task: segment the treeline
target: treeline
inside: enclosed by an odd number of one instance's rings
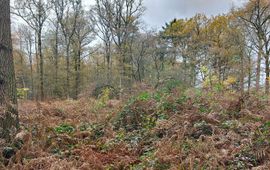
[[[191,18],[183,19],[175,19],[165,24],[160,31],[150,30],[145,27],[142,18],[145,11],[142,0],[96,0],[94,5],[89,8],[85,8],[80,0],[16,0],[12,9],[14,16],[24,20],[24,24],[18,25],[13,33],[13,37],[17,84],[19,89],[29,89],[29,98],[43,100],[47,98],[77,98],[82,93],[89,90],[90,86],[97,85],[111,85],[120,90],[130,90],[135,82],[143,82],[154,85],[169,78],[178,80],[188,87],[202,86],[206,88],[214,88],[218,89],[227,87],[243,91],[254,87],[257,91],[262,87],[266,88],[264,93],[269,94],[269,88],[270,20],[270,2],[266,0],[251,0],[241,8],[232,10],[227,14],[212,17],[208,17],[202,14],[198,14]]]

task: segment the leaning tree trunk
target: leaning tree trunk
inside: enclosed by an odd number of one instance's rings
[[[0,137],[9,140],[11,135],[15,134],[16,130],[19,126],[18,120],[17,103],[16,93],[15,76],[13,59],[12,52],[11,32],[10,9],[10,0],[0,0],[0,57]]]

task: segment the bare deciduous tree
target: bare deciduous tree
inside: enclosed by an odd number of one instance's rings
[[[64,37],[66,52],[66,94],[68,99],[70,96],[70,77],[71,73],[70,66],[70,48],[72,41],[73,36],[74,36],[77,24],[77,22],[80,12],[82,8],[81,0],[55,0],[54,2],[53,0],[54,10],[57,16],[57,20],[60,24],[61,29]]]
[[[251,29],[250,33],[248,36],[255,34],[256,36],[255,40],[256,46],[258,50],[256,74],[256,89],[259,90],[260,86],[261,66],[261,62],[263,56],[265,60],[265,72],[266,76],[265,83],[265,91],[268,95],[269,91],[269,81],[270,71],[269,64],[270,45],[269,47],[270,39],[270,33],[269,29],[270,19],[270,2],[267,0],[251,0],[241,12],[240,10],[240,18],[244,21],[246,26],[250,29]]]
[[[46,19],[48,18],[48,12],[50,8],[50,3],[46,0],[18,0],[16,1],[15,2],[15,7],[13,13],[21,18],[35,31],[37,38],[37,51],[39,58],[39,67],[40,75],[39,79],[40,100],[44,100],[45,95],[44,94],[44,62],[42,50],[42,33]]]

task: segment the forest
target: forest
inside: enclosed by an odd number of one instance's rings
[[[240,6],[232,6],[228,12],[211,16],[198,12],[191,17],[179,18],[173,17],[158,28],[153,28],[145,23],[144,17],[148,9],[145,5],[145,0],[92,0],[90,5],[87,0],[0,0],[0,170],[167,170],[270,170],[270,0],[247,0]]]

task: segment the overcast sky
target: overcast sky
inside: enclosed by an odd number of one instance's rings
[[[144,19],[147,24],[152,27],[158,27],[158,28],[166,23],[174,18],[182,18],[191,17],[195,15],[197,13],[203,13],[209,16],[214,15],[216,15],[228,12],[231,8],[233,6],[239,6],[243,5],[246,0],[144,0],[144,5],[145,5],[147,9],[145,13]]]
[[[209,16],[214,15],[216,15],[228,12],[231,8],[233,6],[241,6],[245,2],[248,0],[144,0],[144,5],[146,8],[145,14],[143,18],[143,19],[148,26],[155,28],[159,28],[164,25],[165,25],[165,22],[169,22],[171,20],[175,18],[185,18],[194,16],[197,13],[203,13]],[[93,4],[94,0],[83,0],[83,1],[86,5]]]
[[[185,18],[194,16],[197,13],[203,13],[209,16],[216,15],[228,12],[233,6],[240,6],[244,4],[247,0],[144,0],[144,5],[146,9],[143,19],[147,26],[149,26],[153,28],[160,29],[165,23],[170,21],[175,18]],[[95,0],[82,0],[83,4],[88,7],[94,4]],[[15,0],[11,0],[12,3]]]

